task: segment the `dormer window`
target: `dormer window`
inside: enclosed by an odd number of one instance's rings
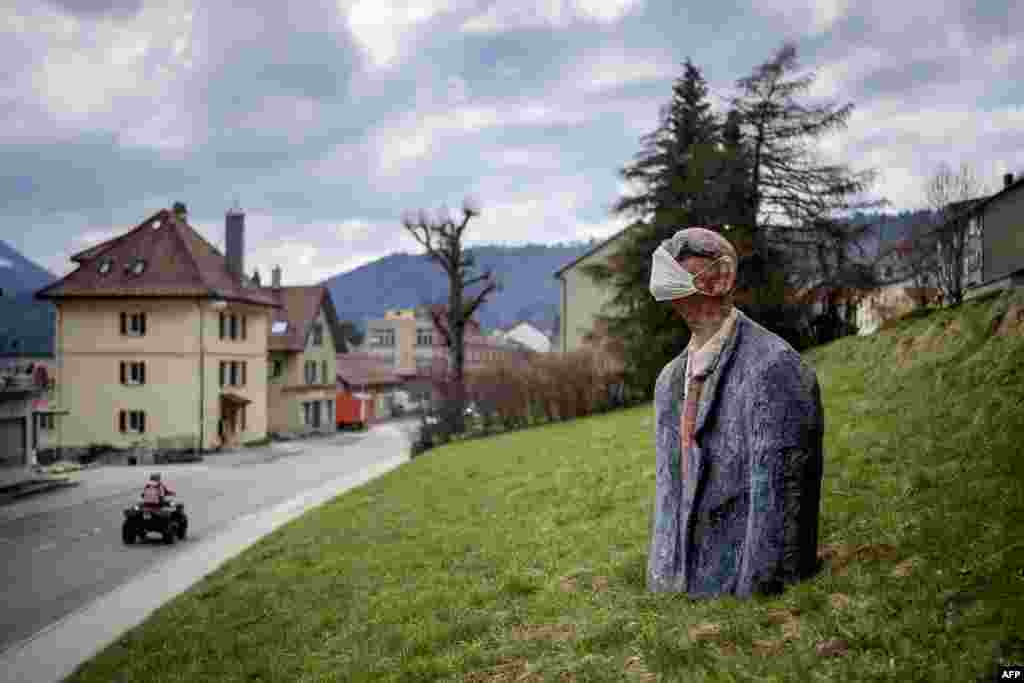
[[[272,323],[271,334],[276,335],[282,335],[287,333],[288,327],[288,321],[275,321]]]
[[[109,273],[112,267],[113,263],[112,258],[106,257],[99,262],[98,271],[101,275],[105,275]]]
[[[146,260],[139,258],[132,262],[127,268],[128,272],[135,276],[141,275],[145,269],[146,265]]]
[[[152,222],[152,229],[156,230],[160,228],[162,224],[161,220],[157,219]]]

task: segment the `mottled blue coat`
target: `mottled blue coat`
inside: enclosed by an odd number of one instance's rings
[[[685,350],[662,370],[655,386],[656,497],[648,567],[649,590],[686,592],[694,598],[728,594],[746,598],[754,593],[779,593],[783,585],[811,575],[815,570],[823,454],[824,418],[816,375],[789,344],[738,311],[735,327],[703,389],[698,410],[694,443],[687,455],[688,481],[680,482],[680,423],[687,354]]]

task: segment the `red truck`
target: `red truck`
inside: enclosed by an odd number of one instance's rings
[[[336,399],[336,420],[338,428],[347,428],[356,427],[361,429],[374,419],[374,404],[371,396],[367,394],[338,391]]]

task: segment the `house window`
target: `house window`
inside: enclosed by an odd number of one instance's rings
[[[221,375],[221,386],[224,386],[225,365],[228,378],[228,384],[232,386],[242,386],[246,385],[247,377],[247,361],[231,361],[229,362],[222,362]]]
[[[52,414],[38,414],[38,422],[39,428],[45,431],[52,431],[55,427],[55,416]]]
[[[122,409],[119,413],[119,428],[120,432],[125,433],[131,432],[136,433],[145,433],[145,411],[134,410],[128,411]]]
[[[433,342],[432,333],[428,330],[418,330],[417,333],[417,342],[416,342],[418,346],[432,346]]]
[[[247,340],[247,316],[243,315],[241,318],[241,340]]]
[[[303,402],[302,405],[303,414],[302,415],[302,424],[306,425],[310,424],[311,420],[310,411],[310,404],[307,402]]]
[[[123,312],[120,314],[121,330],[121,334],[129,336],[144,336],[146,331],[146,313],[136,313],[130,314]]]
[[[238,317],[234,314],[229,314],[229,335],[232,340],[237,340],[239,331],[238,328]]]
[[[323,326],[318,323],[313,326],[313,337],[312,344],[315,346],[322,346],[323,342]]]
[[[274,359],[272,363],[271,377],[276,378],[280,377],[283,372],[283,361],[279,359]]]
[[[331,416],[335,415],[334,402],[333,400],[327,400],[326,419],[325,421],[329,422],[332,418]]]
[[[322,359],[321,364],[321,383],[325,384],[329,383],[327,381],[328,376],[327,367],[327,361]]]
[[[120,378],[121,384],[125,384],[138,385],[145,384],[145,362],[128,362],[122,361],[120,364]]]
[[[144,270],[146,266],[146,262],[144,259],[138,258],[126,266],[125,270],[131,274],[136,276],[141,275]]]
[[[227,367],[227,361],[221,361],[219,365],[219,384],[222,388],[226,383]]]
[[[394,330],[386,329],[371,330],[371,345],[376,346],[390,347],[395,345],[395,335]]]

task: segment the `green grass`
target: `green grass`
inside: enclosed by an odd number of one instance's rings
[[[667,680],[708,681],[987,681],[996,660],[1024,662],[1024,481],[1024,338],[991,338],[990,320],[998,299],[906,320],[872,337],[843,339],[807,353],[821,380],[828,428],[820,546],[833,556],[825,572],[773,599],[692,601],[684,596],[646,593],[644,576],[654,482],[652,406],[457,443],[440,448],[300,518],[266,538],[126,634],[70,678],[74,683],[124,681],[572,681]],[[828,639],[846,640],[846,654],[823,658],[815,647]]]

